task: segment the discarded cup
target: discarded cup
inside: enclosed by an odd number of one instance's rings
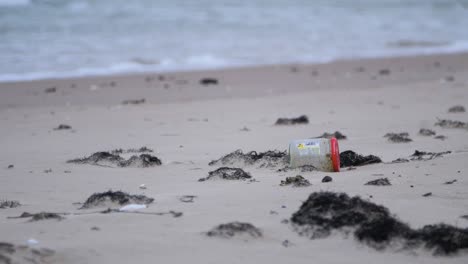
[[[338,142],[336,138],[333,137],[329,139],[323,138],[317,138],[297,140],[290,142],[289,147],[289,157],[290,167],[295,168],[303,166],[312,166],[321,171],[334,172],[339,172],[340,168],[340,162]]]

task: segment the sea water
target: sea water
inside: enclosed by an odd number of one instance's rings
[[[244,0],[20,0],[0,0],[0,81],[24,80],[150,71],[170,71],[284,63],[326,62],[337,59],[468,51],[468,0]]]

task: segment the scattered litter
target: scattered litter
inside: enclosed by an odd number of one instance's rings
[[[304,124],[308,124],[309,122],[308,118],[306,115],[302,115],[296,118],[278,118],[275,124],[276,125],[289,125]]]
[[[43,91],[46,93],[54,93],[58,90],[57,89],[56,87],[49,87],[51,88],[47,88]]]
[[[433,138],[435,139],[443,140],[447,139],[447,137],[443,135],[438,135]]]
[[[372,155],[365,156],[357,154],[353,151],[349,150],[340,153],[340,165],[341,167],[360,166],[372,164],[377,163],[381,163],[382,161],[379,157]]]
[[[226,224],[221,224],[206,233],[207,236],[212,237],[231,238],[237,236],[246,236],[252,238],[257,238],[262,237],[262,231],[249,223],[241,222],[231,222]]]
[[[218,84],[218,80],[214,78],[203,78],[198,82],[202,85],[216,85]]]
[[[308,180],[304,178],[300,175],[298,175],[294,177],[288,177],[284,180],[281,181],[280,186],[292,185],[294,187],[303,187],[310,186],[311,184]]]
[[[68,130],[72,128],[70,125],[62,124],[61,124],[57,127],[53,129],[56,130]]]
[[[185,195],[183,196],[182,196],[178,199],[182,202],[187,203],[192,203],[194,199],[194,198],[198,197],[194,195]]]
[[[427,192],[429,193],[426,193],[421,196],[426,197],[432,196],[432,192]]]
[[[128,212],[135,211],[148,208],[146,204],[127,204],[119,209],[120,212]]]
[[[432,130],[423,128],[419,130],[419,134],[423,136],[432,136],[436,135],[436,132]]]
[[[390,214],[386,207],[364,200],[357,196],[350,198],[346,193],[322,192],[315,192],[310,195],[297,212],[292,215],[291,219],[300,235],[304,235],[314,239],[327,237],[334,231],[352,232],[357,240],[377,249],[381,250],[389,246],[398,247],[399,245],[403,249],[408,249],[423,246],[427,249],[432,251],[434,255],[448,255],[456,253],[460,250],[468,248],[468,229],[463,229],[444,224],[427,225],[420,229],[413,229]],[[397,241],[401,243],[391,243]]]
[[[122,101],[122,104],[125,105],[134,104],[132,105],[142,104],[146,102],[146,99],[144,98],[140,99],[131,99]]]
[[[224,165],[222,166],[233,165],[242,166],[251,165],[255,165],[261,168],[268,167],[266,168],[272,167],[283,166],[288,163],[286,151],[276,151],[278,150],[271,151],[271,150],[263,152],[250,151],[250,152],[244,154],[241,150],[237,150],[224,156],[217,160],[214,160],[208,163],[211,166],[217,166]]]
[[[323,177],[323,178],[321,182],[323,183],[332,182],[333,178],[330,176],[327,176]]]
[[[439,119],[435,124],[435,126],[439,126],[445,128],[461,128],[468,129],[468,123],[463,122],[459,121],[450,120],[446,119]]]
[[[239,168],[221,167],[214,171],[209,172],[209,173],[208,177],[204,178],[200,178],[198,181],[202,182],[203,181],[215,179],[234,180],[244,180],[252,178],[250,174]]]
[[[0,209],[16,208],[17,207],[21,206],[21,205],[19,201],[11,200],[0,200]]]
[[[344,140],[348,138],[345,135],[338,131],[333,132],[335,133],[330,133],[326,132],[322,134],[323,135],[316,137],[319,138],[326,138],[330,139],[330,138],[334,137],[339,140]]]
[[[145,184],[141,184],[139,187],[139,189],[147,189],[146,185]]]
[[[364,184],[366,185],[383,186],[387,186],[391,185],[391,184],[388,178],[378,178],[380,179],[373,180],[366,183]]]
[[[80,209],[86,209],[101,206],[105,206],[109,207],[116,206],[121,206],[129,204],[141,204],[146,205],[152,203],[155,199],[142,195],[131,195],[127,193],[120,191],[113,191],[109,190],[109,191],[101,193],[95,193],[88,198],[84,203]]]
[[[51,258],[55,253],[54,251],[49,249],[43,248],[37,248],[36,246],[39,242],[35,239],[31,238],[25,242],[29,245],[16,245],[4,242],[0,242],[0,263],[4,264],[19,263],[32,263],[39,264],[52,263],[53,259]]]
[[[466,112],[465,107],[461,105],[457,105],[450,107],[448,111],[450,113],[459,113]]]
[[[104,166],[113,167],[111,166],[124,167],[144,167],[142,168],[157,166],[161,165],[162,163],[160,159],[154,156],[147,154],[141,154],[138,156],[134,155],[127,160],[116,154],[112,154],[108,152],[97,152],[88,157],[70,160],[67,161],[67,163],[86,164]]]
[[[451,152],[452,151],[438,152],[428,152],[416,150],[415,151],[410,157],[410,160],[415,161],[426,161],[434,159],[434,158],[443,157],[443,155],[450,154]]]
[[[403,133],[388,133],[383,136],[387,138],[388,138],[389,141],[395,143],[403,143],[410,142],[413,140],[409,138],[409,133],[405,132],[401,132]]]
[[[458,181],[455,179],[454,180],[448,181],[443,184],[445,184],[449,185],[454,183]]]

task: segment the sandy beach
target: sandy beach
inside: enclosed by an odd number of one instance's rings
[[[324,191],[341,193],[386,207],[392,215],[415,230],[427,225],[444,223],[468,232],[468,125],[451,128],[440,120],[468,122],[468,85],[468,53],[351,60],[319,64],[277,65],[201,71],[137,74],[0,83],[0,202],[17,201],[21,204],[0,209],[0,242],[12,244],[13,252],[0,245],[0,255],[24,264],[29,259],[41,263],[343,263],[357,262],[398,263],[466,263],[468,256],[466,245],[455,253],[434,255],[434,250],[421,247],[403,250],[395,240],[380,250],[359,241],[353,234],[335,230],[326,237],[313,239],[298,232],[291,218],[312,193]],[[382,159],[381,163],[343,168],[337,173],[316,171],[280,170],[281,166],[262,167],[257,164],[233,164],[253,176],[246,180],[200,180],[223,165],[207,164],[236,150],[264,152],[270,150],[285,151],[291,140],[316,137],[337,130],[348,137],[339,141],[340,151],[350,150],[363,155],[374,155]],[[155,199],[147,207],[129,212],[118,211],[126,204],[106,203],[80,209],[91,195],[111,190]],[[219,225],[236,221],[249,223],[259,230],[260,236],[247,233],[232,236],[206,235]],[[119,149],[111,154],[121,158],[113,163],[79,164],[66,161]],[[312,184],[305,187],[279,186],[283,179],[300,174]],[[278,118],[294,118],[303,115],[308,117],[308,124],[280,126],[274,124]],[[43,212],[57,213],[58,217],[34,221],[32,215],[16,218],[25,212],[32,214]],[[384,137],[388,133],[408,133],[405,142],[395,143]],[[364,185],[369,181],[387,178],[391,185],[384,186]],[[416,150],[441,154],[424,156],[419,160],[411,156]],[[146,147],[143,153],[161,160],[143,160],[140,147]],[[322,182],[323,176],[332,176],[332,182]],[[420,129],[429,129],[435,133],[420,134]],[[127,162],[133,154],[141,160]],[[391,162],[401,158],[409,162]]]

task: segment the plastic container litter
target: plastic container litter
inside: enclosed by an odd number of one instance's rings
[[[297,140],[290,142],[289,147],[289,157],[290,167],[295,168],[303,166],[312,166],[322,171],[333,172],[339,172],[340,168],[340,162],[338,142],[335,137],[329,139],[323,138],[317,138]]]

